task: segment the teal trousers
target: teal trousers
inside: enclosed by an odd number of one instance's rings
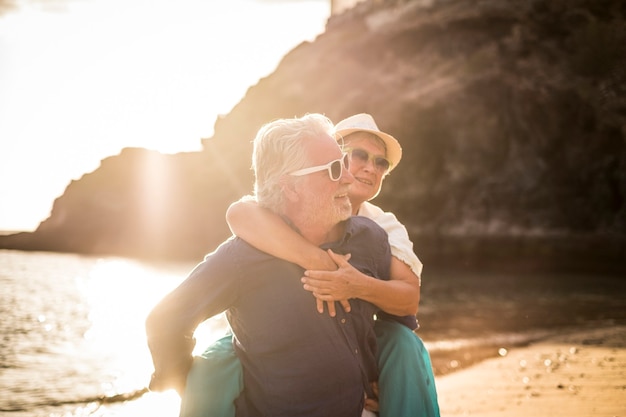
[[[439,417],[440,415],[434,376],[430,356],[421,338],[407,327],[395,321],[377,320],[375,327],[378,349],[379,383],[379,397],[380,417]]]
[[[228,334],[215,342],[210,346],[198,357],[194,357],[194,361],[187,377],[186,389],[181,399],[180,417],[235,417],[235,399],[238,398],[243,389],[243,373],[241,364],[235,353],[232,341],[232,335]]]
[[[378,320],[375,327],[378,342],[379,394],[380,417],[440,417],[434,376],[429,354],[420,338],[404,325],[392,321]],[[201,356],[195,358],[187,380],[187,386],[181,402],[180,417],[235,417],[235,400],[243,390],[242,369],[232,344],[232,335],[227,335],[213,343]]]

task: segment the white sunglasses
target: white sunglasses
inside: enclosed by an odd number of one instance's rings
[[[328,171],[329,176],[332,181],[338,181],[341,177],[343,173],[343,168],[349,169],[350,163],[350,157],[348,153],[343,153],[342,157],[338,159],[332,161],[324,165],[316,166],[302,169],[291,172],[289,175],[294,176],[302,176],[321,171],[326,170]]]

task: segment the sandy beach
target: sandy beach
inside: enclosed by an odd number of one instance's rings
[[[558,334],[527,346],[500,351],[501,356],[481,362],[463,370],[436,378],[442,417],[467,416],[532,417],[554,417],[558,416],[577,417],[626,417],[626,325],[614,327],[580,331],[575,333]]]

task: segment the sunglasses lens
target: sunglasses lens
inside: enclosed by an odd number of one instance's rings
[[[375,159],[375,163],[377,167],[381,170],[385,172],[389,169],[390,165],[389,161],[384,158],[380,157],[378,157]]]
[[[366,163],[367,162],[369,158],[369,154],[364,150],[360,149],[352,149],[351,152],[352,158],[354,158],[358,161],[362,163]]]
[[[358,162],[365,164],[371,159],[369,158],[373,159],[374,163],[378,170],[383,172],[387,172],[390,166],[390,162],[386,159],[382,157],[377,157],[371,156],[366,150],[356,148],[351,150],[351,157]]]
[[[330,166],[331,180],[336,181],[340,179],[342,172],[342,165],[340,160],[335,160]]]

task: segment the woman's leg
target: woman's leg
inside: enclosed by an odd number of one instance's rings
[[[206,349],[201,356],[195,357],[192,367],[188,375],[186,388],[181,400],[180,417],[235,417],[235,401],[239,396],[243,389],[242,370],[240,362],[235,353],[232,343],[232,335],[230,334],[218,340]]]
[[[379,387],[379,399],[380,417],[440,417],[435,381],[429,354],[420,338],[407,327],[394,321],[378,320],[375,327],[378,345]]]

